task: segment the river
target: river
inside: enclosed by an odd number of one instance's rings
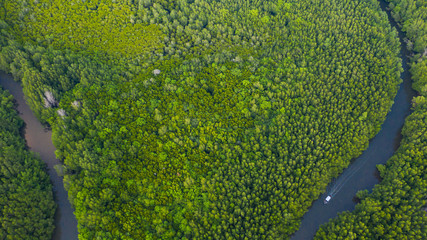
[[[404,71],[401,76],[403,80],[395,98],[394,103],[380,131],[370,142],[368,149],[358,158],[341,174],[339,178],[332,182],[328,189],[339,188],[329,204],[324,205],[323,201],[328,194],[328,191],[315,201],[303,218],[299,230],[291,238],[295,240],[303,240],[312,239],[320,225],[327,222],[341,212],[353,210],[356,204],[354,197],[357,191],[365,189],[371,190],[379,181],[377,176],[376,165],[385,163],[393,154],[398,147],[401,139],[400,132],[406,118],[410,113],[411,100],[415,94],[411,87],[411,78],[408,65],[410,52],[406,48],[406,43],[402,40],[404,36],[399,27],[387,11],[390,24],[398,30],[401,46],[402,63]],[[13,80],[11,76],[0,72],[0,84],[12,94],[18,103],[18,110],[21,117],[26,123],[25,136],[28,147],[33,151],[38,153],[43,161],[47,164],[50,177],[53,184],[55,200],[58,206],[55,216],[55,224],[56,228],[53,236],[53,240],[73,240],[78,239],[77,222],[69,201],[67,193],[64,188],[62,178],[58,176],[53,166],[60,163],[56,158],[54,153],[55,149],[51,140],[51,132],[45,129],[36,118],[25,102],[21,86]],[[388,3],[380,0],[381,7],[384,11]]]
[[[13,80],[12,76],[1,72],[0,75],[0,85],[11,93],[15,99],[18,105],[17,109],[20,117],[25,121],[25,137],[27,145],[31,151],[38,153],[43,161],[47,164],[49,176],[53,185],[54,195],[54,199],[58,206],[55,215],[55,228],[52,240],[74,240],[78,239],[77,222],[70,203],[68,200],[68,195],[66,190],[64,189],[62,177],[58,176],[53,166],[60,163],[55,156],[55,148],[52,143],[51,138],[51,131],[48,130],[40,123],[24,100],[24,95],[20,84],[14,81]]]
[[[320,225],[326,223],[332,218],[336,217],[340,212],[347,211],[352,211],[355,207],[356,203],[354,198],[357,191],[367,189],[371,191],[375,184],[379,183],[376,167],[377,164],[384,164],[392,156],[399,146],[401,138],[401,130],[403,126],[405,118],[410,114],[411,100],[416,95],[411,86],[411,76],[409,72],[409,61],[408,57],[411,53],[407,49],[404,40],[404,35],[399,27],[386,9],[388,5],[384,0],[380,0],[381,9],[387,13],[390,24],[397,29],[399,38],[401,43],[401,50],[402,66],[404,71],[401,75],[403,81],[394,100],[394,103],[384,122],[380,131],[370,142],[368,149],[363,152],[341,175],[328,186],[328,191],[315,201],[303,217],[299,230],[291,236],[291,240],[307,240],[313,238]],[[326,206],[323,202],[332,189],[339,189]]]

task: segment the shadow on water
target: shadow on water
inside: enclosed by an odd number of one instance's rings
[[[11,93],[15,99],[17,104],[17,109],[19,112],[19,116],[25,121],[25,128],[21,133],[25,137],[28,148],[32,151],[38,153],[41,158],[47,165],[50,178],[53,185],[54,195],[54,199],[58,206],[55,215],[55,229],[52,240],[74,240],[78,239],[77,222],[70,203],[68,200],[68,195],[64,188],[62,178],[58,176],[53,166],[60,163],[56,158],[54,154],[55,150],[51,140],[51,132],[43,126],[41,124],[34,115],[25,101],[21,86],[13,80],[12,76],[8,75],[4,73],[0,73],[0,85]]]
[[[370,142],[368,149],[363,152],[337,179],[332,182],[328,188],[328,192],[320,196],[320,198],[313,202],[312,206],[303,217],[299,230],[290,237],[294,240],[305,240],[313,238],[320,225],[326,223],[332,218],[336,217],[340,212],[353,210],[357,202],[355,198],[356,191],[367,189],[371,191],[375,184],[379,183],[379,175],[375,165],[380,164],[384,164],[393,154],[398,147],[402,138],[401,133],[405,118],[410,114],[411,100],[416,95],[411,86],[411,77],[409,71],[409,61],[408,57],[411,53],[406,49],[406,44],[403,40],[404,36],[399,27],[386,9],[388,5],[384,0],[380,0],[381,9],[387,13],[390,24],[397,30],[401,45],[401,50],[402,66],[404,71],[401,75],[403,82],[400,87],[394,100],[394,103],[384,122],[380,131]],[[322,201],[331,193],[333,196],[329,203],[325,205]]]
[[[369,148],[346,169],[331,185],[329,189],[335,188],[334,195],[329,204],[324,205],[323,201],[328,193],[323,194],[318,200],[314,201],[308,212],[304,215],[299,230],[291,238],[295,240],[300,239],[304,240],[312,239],[320,225],[337,216],[340,211],[353,210],[356,204],[354,197],[357,191],[365,189],[372,189],[379,181],[376,165],[385,163],[393,154],[399,145],[401,138],[400,132],[406,117],[410,112],[411,101],[415,93],[411,87],[411,80],[409,72],[408,59],[410,52],[406,49],[406,45],[403,41],[403,35],[395,21],[391,17],[389,12],[387,12],[390,24],[398,30],[401,46],[402,66],[404,70],[401,76],[403,82],[398,91],[393,105],[380,131],[370,143]],[[54,240],[73,240],[78,239],[77,222],[64,188],[62,178],[58,176],[53,166],[59,163],[54,154],[55,149],[51,141],[51,132],[46,130],[37,120],[25,102],[23,92],[19,84],[13,81],[10,75],[0,73],[0,84],[14,96],[18,104],[18,108],[21,118],[26,122],[26,128],[24,132],[28,147],[33,151],[38,153],[42,159],[47,165],[49,174],[54,187],[55,199],[58,206],[55,218],[55,225]],[[387,4],[384,0],[380,0],[381,8],[385,11]]]

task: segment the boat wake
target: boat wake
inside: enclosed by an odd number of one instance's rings
[[[325,204],[329,203],[332,198],[338,193],[340,192],[340,191],[351,178],[363,167],[366,162],[366,160],[364,161],[354,165],[350,165],[350,167],[345,170],[339,177],[332,182],[330,189],[327,196],[324,201],[324,205]]]

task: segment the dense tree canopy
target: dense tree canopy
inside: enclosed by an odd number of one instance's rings
[[[424,51],[425,52],[427,44],[427,2],[422,0],[387,0],[392,11],[392,15],[395,20],[400,23],[402,27],[402,31],[404,31],[408,39],[408,47],[416,53],[421,53],[425,55]]]
[[[54,228],[54,215],[56,206],[53,200],[52,186],[49,179],[45,166],[38,157],[26,150],[25,144],[24,140],[20,137],[20,131],[23,126],[23,121],[19,118],[17,113],[14,109],[13,99],[11,95],[0,88],[0,239],[20,239],[24,240],[31,239],[37,240],[42,239],[51,239]]]
[[[427,219],[425,206],[427,202],[427,176],[426,172],[427,164],[427,137],[426,133],[427,127],[427,102],[422,98],[418,97],[415,103],[415,111],[407,118],[404,129],[402,130],[403,138],[401,145],[396,154],[388,161],[386,166],[380,165],[378,168],[383,179],[381,183],[375,187],[372,193],[367,196],[362,192],[358,194],[362,201],[353,212],[345,212],[325,225],[320,228],[316,235],[315,239],[427,239]]]
[[[427,95],[427,21],[427,2],[420,0],[387,0],[392,11],[392,15],[395,19],[402,27],[402,31],[404,31],[407,38],[406,40],[408,48],[413,51],[411,70],[414,81],[413,87],[422,95]]]
[[[377,166],[383,181],[373,189],[372,194],[367,195],[367,191],[362,191],[357,195],[363,200],[352,213],[346,212],[322,226],[316,235],[315,239],[427,239],[426,199],[427,193],[427,99],[427,70],[426,51],[427,47],[426,2],[415,0],[392,0],[390,4],[392,11],[392,16],[402,24],[402,29],[409,39],[407,43],[409,48],[413,51],[411,70],[413,82],[413,87],[421,94],[413,99],[413,112],[406,120],[405,125],[402,131],[403,139],[400,147],[394,156],[387,162],[386,166]]]
[[[40,119],[51,124],[58,157],[64,161],[65,181],[78,220],[80,239],[186,239],[270,239],[285,238],[297,229],[300,218],[314,199],[323,191],[327,183],[367,147],[368,140],[376,134],[390,107],[400,79],[399,42],[376,1],[371,0],[231,1],[170,1],[162,0],[116,1],[105,0],[67,1],[20,0],[2,5],[4,22],[0,26],[7,38],[1,41],[0,64],[2,69],[12,72],[21,81],[29,103]],[[94,23],[83,23],[78,19],[93,19]],[[86,24],[85,29],[75,30],[78,24]],[[50,14],[53,7],[59,11]]]
[[[108,0],[87,1],[75,0],[57,0],[53,1],[49,0],[39,0],[35,1],[2,1],[3,7],[3,17],[10,25],[18,39],[22,41],[44,45],[49,45],[64,49],[83,50],[87,51],[91,54],[103,54],[107,53],[112,54],[121,54],[121,57],[139,54],[158,48],[159,40],[162,35],[159,30],[155,25],[144,25],[140,23],[136,23],[134,13],[129,5],[119,2]]]

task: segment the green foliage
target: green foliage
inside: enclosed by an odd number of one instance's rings
[[[10,26],[0,25],[12,35],[7,35],[0,53],[0,67],[13,73],[21,81],[29,103],[41,120],[51,123],[58,157],[64,161],[65,181],[79,224],[79,239],[268,239],[285,238],[297,229],[299,220],[312,202],[324,189],[327,183],[367,147],[368,141],[377,132],[390,107],[399,82],[400,64],[396,35],[374,1],[178,1],[152,0],[109,3],[105,1],[57,1],[42,7],[30,4],[22,18],[6,20]],[[86,11],[84,16],[102,16],[119,6],[132,9],[132,13],[122,12],[140,26],[149,27],[155,25],[162,31],[160,42],[135,42],[136,54],[139,45],[156,50],[138,56],[128,52],[134,45],[126,41],[122,59],[113,55],[123,47],[109,52],[83,30],[76,30],[77,45],[61,38],[68,31],[61,19],[75,19],[79,17],[71,9],[90,6],[111,6],[109,11],[103,7]],[[49,13],[50,6],[58,6],[58,21],[46,20],[58,33],[38,27],[22,31],[32,33],[27,36],[17,32],[23,23],[37,25],[31,18],[33,13]],[[46,36],[53,46],[41,41],[39,46],[32,45]],[[95,24],[92,31],[105,31]],[[57,113],[61,109],[67,114],[59,117]],[[56,101],[46,101],[52,95]],[[20,4],[16,11],[24,11]],[[124,24],[120,29],[132,28]],[[92,51],[94,56],[89,55],[86,50]],[[61,36],[50,38],[53,33]],[[103,59],[106,50],[109,56]]]
[[[149,52],[161,47],[160,42],[162,35],[159,30],[155,25],[145,25],[135,22],[135,17],[130,7],[126,4],[110,0],[89,0],[85,1],[75,0],[39,0],[35,1],[31,0],[25,1],[26,0],[13,3],[3,3],[4,12],[8,14],[5,18],[12,28],[19,41],[34,43],[44,46],[52,46],[63,49],[81,50],[85,50],[91,53],[101,54],[105,53],[122,57],[131,57]]]
[[[54,215],[56,206],[53,200],[52,186],[44,164],[36,157],[31,153],[26,150],[24,141],[20,136],[20,131],[23,126],[23,121],[19,118],[17,113],[14,109],[13,100],[10,94],[0,89],[0,224],[0,239],[32,239],[36,240],[41,239],[51,239],[54,228]]]
[[[408,49],[413,51],[413,55],[411,59],[412,62],[411,67],[411,73],[413,77],[414,83],[413,85],[414,89],[421,93],[422,95],[426,95],[427,91],[427,24],[427,2],[420,0],[387,0],[392,11],[392,15],[395,19],[402,27],[402,31],[405,32],[407,45]]]
[[[361,190],[356,193],[356,197],[360,200],[362,200],[366,198],[369,194],[369,191],[367,190]]]
[[[423,104],[416,107],[414,112],[407,119],[404,128],[402,132],[404,136],[400,147],[396,153],[387,163],[382,182],[375,187],[372,193],[367,198],[365,193],[362,202],[358,204],[353,212],[346,212],[341,214],[327,224],[322,226],[316,235],[315,239],[427,239],[427,219],[425,208],[427,201],[425,197],[427,193],[427,177],[426,173],[427,161],[427,136],[425,132],[427,129],[427,105]]]
[[[420,53],[425,55],[426,48],[427,44],[427,14],[426,16],[427,8],[427,2],[422,0],[386,0],[391,3],[389,5],[392,10],[392,15],[396,21],[400,23],[402,27],[402,31],[406,32],[406,37],[409,39],[408,44],[408,48],[416,53]]]
[[[412,58],[411,70],[414,88],[422,95],[413,99],[414,112],[406,120],[402,132],[403,138],[400,147],[386,165],[377,166],[383,181],[374,188],[372,194],[367,195],[367,191],[360,191],[357,196],[363,201],[351,212],[345,212],[321,227],[314,239],[427,239],[426,197],[427,193],[427,177],[426,173],[427,161],[427,103],[426,98],[427,94],[426,55],[425,50],[427,46],[426,15],[426,2],[415,0],[391,0],[390,6],[393,12],[393,17],[403,25],[403,29],[409,39],[408,46],[416,53]]]

